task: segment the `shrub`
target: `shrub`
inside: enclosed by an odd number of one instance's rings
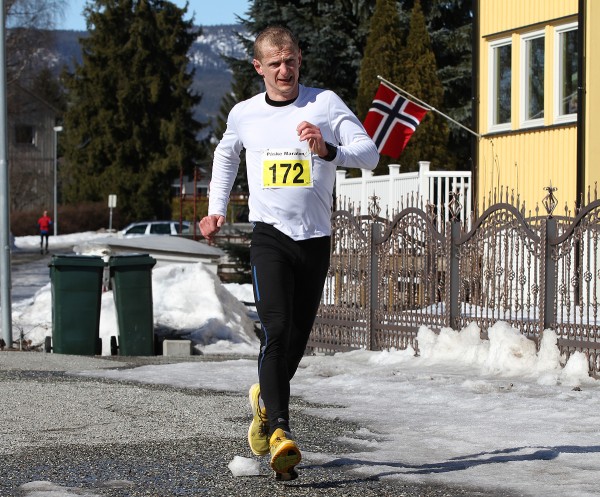
[[[89,203],[72,204],[59,206],[58,211],[58,234],[68,234],[89,231],[96,231],[104,229],[108,229],[110,213],[108,208],[105,202],[87,202]],[[19,211],[11,213],[11,218],[10,222],[12,235],[16,236],[35,235],[39,233],[37,221],[43,212],[37,211]],[[112,225],[113,229],[120,229],[118,211],[116,208],[113,212]],[[54,220],[53,213],[48,209],[49,215]]]

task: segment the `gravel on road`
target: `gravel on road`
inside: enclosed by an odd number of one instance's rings
[[[382,475],[365,477],[343,463],[343,454],[350,453],[352,448],[339,441],[360,427],[340,420],[326,420],[306,414],[307,402],[292,398],[295,433],[304,450],[297,480],[284,483],[275,481],[264,457],[260,462],[261,476],[235,478],[227,467],[235,456],[254,458],[248,448],[246,438],[250,416],[246,392],[223,392],[144,384],[86,377],[74,372],[106,368],[128,368],[140,365],[182,361],[220,360],[198,356],[183,358],[102,358],[28,352],[2,351],[0,355],[0,380],[2,421],[0,425],[0,496],[109,496],[114,497],[219,496],[251,497],[272,496],[334,496],[339,497],[404,496],[408,497],[491,496],[490,492],[477,489],[415,484],[387,478]],[[318,453],[339,454],[339,464],[321,464]],[[509,497],[498,493],[494,497]]]

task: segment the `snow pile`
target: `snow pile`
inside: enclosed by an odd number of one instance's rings
[[[153,268],[152,273],[152,282],[154,325],[157,335],[191,340],[200,353],[222,353],[257,354],[258,344],[250,311],[235,297],[227,289],[212,272],[201,263],[193,264],[175,264]],[[27,340],[31,340],[34,345],[42,344],[46,336],[52,336],[52,303],[51,284],[49,283],[35,293],[32,298],[13,303],[13,322],[15,339],[22,335]],[[101,295],[100,332],[103,355],[110,355],[110,337],[118,335],[117,313],[112,290]],[[248,297],[252,290],[238,286],[233,287],[238,294]]]
[[[260,465],[258,460],[254,459],[247,458],[239,456],[235,456],[233,460],[227,465],[234,477],[260,476]]]

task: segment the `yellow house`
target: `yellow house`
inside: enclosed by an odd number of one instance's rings
[[[474,171],[477,203],[480,207],[489,193],[504,188],[525,202],[527,211],[534,209],[547,193],[544,188],[550,185],[557,188],[555,195],[560,203],[555,212],[558,216],[565,213],[565,204],[573,212],[576,203],[583,197],[586,204],[588,187],[594,188],[600,177],[600,93],[600,30],[600,0],[475,0],[475,47],[476,129],[483,137],[477,141],[477,165]]]

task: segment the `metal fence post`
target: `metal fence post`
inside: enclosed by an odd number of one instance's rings
[[[547,213],[547,217],[543,224],[543,230],[542,234],[543,238],[544,264],[543,268],[544,272],[543,282],[544,286],[541,296],[544,300],[539,310],[544,313],[540,321],[543,325],[542,331],[552,327],[555,321],[554,310],[555,296],[556,298],[555,290],[557,278],[557,269],[553,261],[550,240],[555,240],[558,233],[558,227],[556,219],[553,218],[553,212],[559,202],[553,193],[558,189],[551,184],[543,189],[548,192],[542,201]]]
[[[543,325],[543,330],[554,327],[555,321],[555,308],[557,269],[552,256],[550,240],[556,239],[558,232],[557,220],[550,216],[545,222],[545,227],[543,240],[544,246],[544,289],[540,297],[544,299],[543,306],[543,318],[540,320]]]
[[[458,241],[461,234],[461,220],[455,219],[450,222],[451,226],[450,232],[449,269],[449,277],[450,279],[448,304],[449,302],[449,321],[448,326],[456,328],[460,315],[459,295],[460,291],[459,254],[458,256]]]
[[[369,283],[369,298],[368,302],[369,308],[367,314],[368,350],[375,350],[375,333],[373,328],[373,324],[375,321],[375,311],[377,307],[377,289],[379,281],[378,270],[378,264],[376,250],[376,240],[379,238],[381,226],[373,218],[369,224],[370,237],[369,235],[369,268],[370,272]]]

